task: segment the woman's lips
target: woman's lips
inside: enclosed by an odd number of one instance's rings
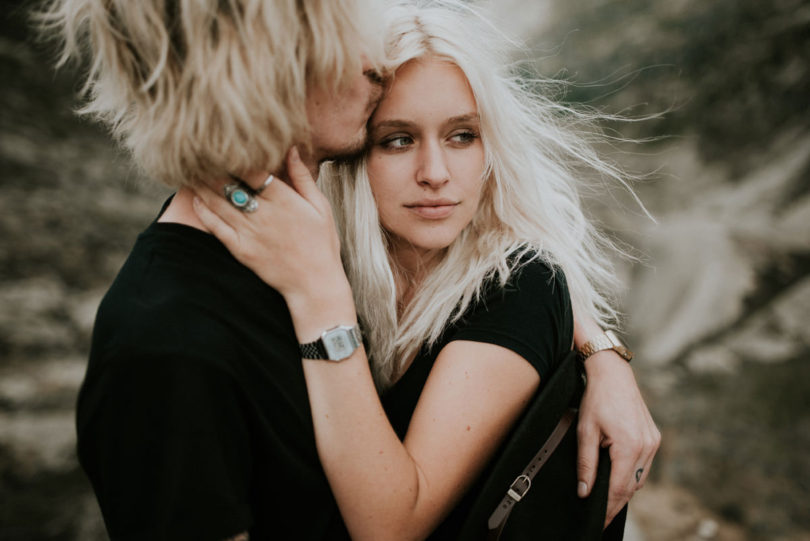
[[[415,204],[406,206],[410,211],[423,218],[436,220],[448,217],[454,210],[458,203],[451,203],[432,204]]]

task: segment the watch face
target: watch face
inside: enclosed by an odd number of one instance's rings
[[[357,347],[356,343],[351,338],[348,330],[340,328],[328,333],[323,339],[323,343],[329,359],[334,360],[341,360],[351,355]]]

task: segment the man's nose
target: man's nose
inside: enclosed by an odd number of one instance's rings
[[[448,169],[444,150],[438,142],[429,142],[422,146],[420,157],[420,166],[417,175],[417,182],[421,185],[432,188],[438,188],[450,181],[450,174]]]

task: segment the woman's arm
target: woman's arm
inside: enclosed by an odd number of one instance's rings
[[[304,366],[319,455],[344,519],[353,539],[384,540],[423,539],[437,526],[480,472],[537,388],[539,377],[531,365],[515,353],[499,346],[456,340],[441,350],[423,390],[404,441],[399,440],[388,421],[375,391],[367,360],[362,348],[347,360],[337,363],[305,359]]]
[[[342,362],[303,360],[319,455],[349,531],[354,539],[423,539],[435,528],[483,467],[540,383],[538,373],[523,357],[501,346],[457,340],[441,349],[416,408],[405,441],[399,441],[380,404],[363,347]],[[299,343],[314,341],[325,329],[357,322],[352,295],[341,264],[329,206],[298,161],[289,164],[293,188],[276,182],[261,194],[257,213],[246,215],[232,208],[215,193],[201,188],[196,209],[203,223],[223,241],[233,254],[286,297]],[[277,254],[274,261],[261,260],[261,254]],[[254,250],[253,239],[261,239],[262,250]],[[208,210],[212,207],[224,221]]]
[[[382,409],[363,347],[341,362],[307,359],[303,362],[319,455],[345,522],[354,539],[421,539],[430,534],[483,467],[539,385],[539,374],[522,356],[500,346],[458,340],[444,347],[439,353],[416,408],[405,440],[400,442]],[[351,325],[357,321],[351,290],[340,263],[339,248],[329,207],[301,163],[293,159],[289,165],[292,187],[275,182],[260,195],[257,213],[246,215],[234,209],[211,190],[200,189],[196,209],[203,223],[243,262],[283,295],[290,309],[299,343],[311,342],[334,325]],[[277,254],[268,262],[266,254]]]
[[[595,480],[600,446],[610,448],[611,469],[606,521],[606,526],[628,502],[636,490],[642,487],[649,473],[652,461],[660,444],[661,436],[641,395],[629,363],[612,350],[604,350],[591,356],[584,362],[588,381],[581,405],[578,426],[578,494],[582,497],[588,496]],[[590,318],[576,318],[574,334],[575,345],[578,349],[592,338],[602,333],[602,329]]]

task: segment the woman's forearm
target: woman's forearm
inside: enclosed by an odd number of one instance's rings
[[[305,359],[304,367],[319,455],[344,519],[353,539],[421,539],[433,528],[426,527],[422,536],[419,517],[420,499],[424,481],[417,466],[393,430],[376,395],[365,354],[361,348],[350,358],[340,363]]]
[[[539,385],[539,375],[531,363],[514,351],[498,345],[456,339],[440,349],[415,407],[404,442],[400,441],[389,422],[378,397],[363,347],[341,362],[305,359],[303,363],[319,455],[346,524],[354,539],[424,539],[435,528],[486,464]],[[299,340],[305,342],[316,340],[324,330],[340,325],[352,325],[357,321],[350,288],[324,279],[313,283],[323,284],[302,295],[289,294],[288,302]]]
[[[344,519],[353,539],[417,539],[426,536],[433,527],[420,517],[422,489],[425,481],[418,467],[390,425],[377,394],[364,349],[360,347],[352,356],[340,362],[304,359],[303,365],[308,391],[319,456]],[[288,301],[299,341],[306,342],[317,339],[324,330],[341,324],[350,325],[357,321],[350,289],[323,288],[329,292],[318,296],[302,295]]]

